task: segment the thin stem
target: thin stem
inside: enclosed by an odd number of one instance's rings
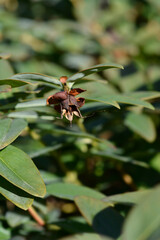
[[[44,220],[42,219],[33,207],[29,207],[28,211],[30,214],[40,226],[44,226],[45,224]]]

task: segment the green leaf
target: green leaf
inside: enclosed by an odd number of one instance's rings
[[[15,108],[17,109],[22,108],[37,107],[46,106],[46,99],[35,99],[37,100],[26,101],[16,104]]]
[[[53,121],[55,118],[56,117],[45,115],[38,115],[38,113],[32,110],[28,110],[30,111],[15,111],[11,112],[6,116],[13,118],[20,118],[29,120],[36,119],[40,119]]]
[[[12,184],[2,177],[0,175],[0,193],[6,198],[14,204],[20,208],[26,210],[31,206],[33,202],[33,198],[28,194],[22,190],[18,188]]]
[[[14,141],[21,133],[27,125],[27,123],[22,119],[14,119],[16,120],[8,119],[4,119],[0,120],[0,149],[2,149]]]
[[[125,125],[130,129],[139,135],[146,140],[146,141],[151,142],[155,141],[156,137],[156,131],[155,126],[151,118],[148,116],[144,114],[129,113],[127,116],[127,118],[125,120]]]
[[[160,153],[158,153],[151,159],[150,164],[150,166],[156,170],[156,171],[160,172]]]
[[[70,77],[69,77],[67,81],[69,82],[76,81],[78,79],[84,78],[85,77],[91,74],[95,73],[108,69],[112,68],[116,68],[123,69],[123,67],[121,65],[117,64],[111,64],[113,63],[109,64],[110,63],[106,64],[100,64],[87,69],[81,71],[75,74],[74,74]]]
[[[132,96],[131,97],[140,99],[145,100],[149,100],[153,99],[158,98],[160,97],[160,92],[156,91],[140,91],[136,92],[132,92],[128,94],[127,93],[124,95],[128,96]]]
[[[22,189],[30,194],[35,196],[42,197],[45,195],[45,191],[46,191],[44,183],[40,175],[38,170],[34,164],[29,156],[21,150],[11,145],[0,151],[0,175],[1,175],[6,179],[16,186]]]
[[[25,83],[35,84],[42,83],[48,85],[52,87],[60,87],[62,86],[60,81],[56,78],[54,78],[50,76],[45,75],[37,73],[20,73],[15,75],[14,75],[8,79],[5,80],[7,81],[11,81],[12,83],[12,80],[16,81],[27,82]]]
[[[30,110],[26,111],[15,111],[11,112],[6,116],[13,118],[17,118],[22,119],[20,118],[25,119],[38,119],[39,118],[38,114],[34,111]]]
[[[134,240],[148,240],[146,239],[154,240],[158,240],[159,238],[153,237],[154,235],[160,227],[160,210],[159,212],[160,206],[160,200],[159,202],[160,196],[160,187],[158,187],[148,193],[148,195],[141,199],[138,205],[134,207],[128,216],[125,222],[124,226],[123,235],[122,239],[127,240],[125,239]]]
[[[28,220],[29,222],[29,216],[27,216],[14,212],[12,212],[8,211],[5,216],[6,220],[10,227],[14,228],[23,224],[27,222]]]
[[[118,108],[119,108],[119,104],[118,106],[117,102],[120,103],[128,104],[144,107],[151,109],[154,109],[153,105],[152,105],[149,103],[140,99],[138,99],[131,97],[123,95],[118,95],[118,94],[116,95],[110,95],[106,97],[107,96],[105,96],[101,98],[93,98],[95,99],[90,98],[86,98],[86,101],[91,102],[98,102],[112,105],[117,107]]]
[[[104,237],[97,235],[99,234],[93,233],[81,233],[83,234],[78,234],[71,236],[62,238],[59,240],[113,240],[113,239],[106,237],[102,236]]]
[[[0,79],[0,85],[8,85],[12,87],[13,88],[20,87],[26,85],[26,84],[35,85],[33,82],[31,82],[23,80],[16,79],[12,79],[12,77],[5,79]]]
[[[11,236],[11,234],[10,230],[3,227],[1,223],[0,225],[0,240],[9,240]]]
[[[118,194],[110,196],[109,196],[103,199],[104,202],[117,203],[129,205],[136,204],[140,201],[141,198],[146,196],[150,191],[148,190],[145,190],[141,191],[130,192],[126,193]]]
[[[106,158],[111,159],[109,160],[114,160],[124,162],[129,163],[143,167],[147,168],[150,166],[147,163],[140,161],[135,160],[130,157],[126,156],[122,156],[108,151],[98,151],[94,149],[92,150],[92,154]]]
[[[117,238],[120,234],[123,221],[123,217],[117,213],[114,209],[110,207],[111,205],[110,203],[106,203],[101,201],[101,200],[88,197],[85,196],[75,197],[75,202],[81,213],[89,224],[94,228],[94,230],[100,234],[104,235],[108,237]]]
[[[99,199],[105,198],[103,197],[106,196],[101,193],[97,191],[87,187],[73,184],[67,183],[53,183],[48,185],[47,186],[47,192],[50,196],[51,195],[61,198],[71,200],[75,200],[73,199],[77,196],[81,196],[81,195],[93,197]]]
[[[107,98],[109,99],[104,98],[106,99],[94,98],[95,99],[91,98],[85,98],[86,102],[92,102],[101,103],[114,106],[115,107],[119,109],[120,109],[120,108],[119,104],[115,101],[111,99]]]

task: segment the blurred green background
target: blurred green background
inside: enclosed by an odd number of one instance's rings
[[[91,76],[92,79],[99,79],[99,82],[81,82],[75,85],[88,90],[83,96],[89,96],[96,97],[122,93],[130,94],[134,91],[160,91],[160,0],[154,0],[69,0],[0,0],[0,55],[4,57],[0,62],[0,79],[6,78],[16,73],[25,72],[36,72],[58,77],[65,75],[68,76],[78,71],[100,63],[114,62],[124,66],[124,70],[111,69]],[[83,120],[75,120],[71,130],[67,122],[63,120],[47,121],[51,115],[54,120],[54,114],[49,107],[31,109],[31,115],[35,115],[36,120],[28,117],[29,127],[24,134],[15,141],[14,145],[22,149],[31,156],[40,170],[45,181],[64,181],[88,186],[102,192],[107,195],[148,188],[156,185],[159,181],[160,164],[159,141],[160,122],[159,118],[160,110],[159,101],[154,101],[155,111],[133,107],[122,106],[121,110],[101,104],[86,104],[82,109],[82,115],[89,114],[93,115]],[[1,114],[14,114],[17,112],[10,105],[16,101],[29,100],[37,98],[46,98],[56,91],[48,87],[40,87],[36,89],[23,87],[8,93],[2,93],[0,100]],[[59,217],[77,216],[77,211],[74,204],[52,198],[40,202],[51,212],[47,216],[50,222],[58,221]],[[60,225],[63,230],[55,236],[59,237],[74,233],[64,223]],[[29,231],[24,224],[23,230],[15,229],[15,234],[26,235],[33,231],[34,226]],[[41,239],[45,236],[52,237],[52,234],[44,232],[42,237],[40,233],[33,234],[29,239]],[[79,135],[75,136],[67,132],[78,131]],[[6,204],[1,210],[5,212],[9,208]],[[108,144],[108,140],[115,144],[114,148]],[[93,138],[95,135],[100,141]],[[13,117],[18,115],[7,115]]]

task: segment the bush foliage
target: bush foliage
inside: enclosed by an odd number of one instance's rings
[[[76,240],[160,240],[160,188],[159,184],[160,174],[159,132],[160,124],[159,116],[160,80],[159,57],[160,53],[159,36],[160,18],[159,14],[160,4],[158,0],[133,1],[129,0],[120,1],[94,0],[53,0],[27,0],[0,0],[0,7],[0,120],[0,240],[39,240],[43,239]],[[62,81],[62,76],[67,76],[67,83]],[[81,93],[79,98],[74,96]]]

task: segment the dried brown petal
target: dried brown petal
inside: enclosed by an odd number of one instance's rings
[[[79,88],[75,88],[71,90],[70,89],[69,95],[75,96],[85,91],[86,91],[86,90]]]
[[[60,104],[56,105],[55,104],[54,108],[57,112],[61,113],[61,108]]]
[[[77,106],[77,101],[75,97],[71,95],[69,95],[69,105],[73,105]]]
[[[83,106],[85,103],[85,98],[77,98],[76,101],[77,99],[77,103],[79,108]]]
[[[47,105],[53,104],[57,104],[61,102],[66,99],[67,99],[68,95],[67,92],[63,91],[61,92],[55,93],[55,94],[47,98]]]
[[[61,102],[62,109],[70,110],[69,109],[69,99],[67,97],[67,99]]]

